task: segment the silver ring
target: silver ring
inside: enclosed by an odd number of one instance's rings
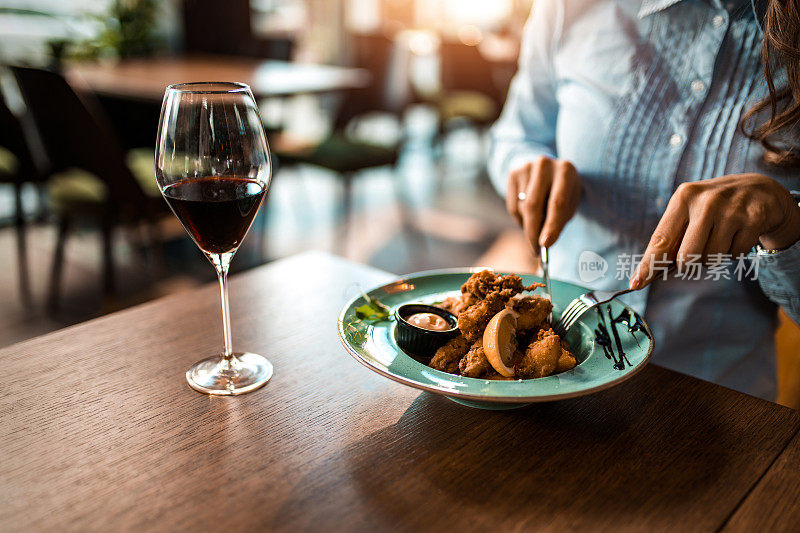
[[[519,192],[517,196],[518,200],[521,201],[525,201],[527,198],[527,194],[524,192]]]

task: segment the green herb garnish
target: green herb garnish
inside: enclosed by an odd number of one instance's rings
[[[362,320],[377,321],[375,322],[389,320],[391,313],[390,309],[380,301],[362,292],[362,296],[366,302],[366,303],[360,306],[355,309],[355,314],[358,319]]]
[[[366,342],[368,335],[369,324],[379,322],[391,320],[392,316],[390,308],[378,300],[373,298],[361,291],[362,296],[366,303],[356,308],[354,316],[352,315],[342,323],[342,327],[345,338],[352,345],[362,345]]]
[[[344,336],[348,343],[353,346],[361,346],[367,341],[367,327],[364,322],[357,319],[342,323],[343,328],[342,328]]]

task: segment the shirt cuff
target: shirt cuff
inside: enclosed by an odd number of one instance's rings
[[[771,254],[751,254],[751,258],[758,262],[758,282],[765,295],[795,316],[800,316],[800,240],[788,248]]]

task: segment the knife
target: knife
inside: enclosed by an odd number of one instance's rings
[[[549,271],[549,253],[548,248],[544,246],[540,246],[540,258],[544,283],[545,283],[546,295],[552,302],[552,295],[550,278]],[[550,315],[550,321],[552,325],[554,323],[552,309]]]

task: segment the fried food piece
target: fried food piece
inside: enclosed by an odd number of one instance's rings
[[[493,380],[503,380],[510,381],[516,379],[512,377],[507,377],[503,376],[494,370],[492,370],[487,374],[480,376],[484,379]]]
[[[461,309],[462,305],[462,298],[466,295],[462,295],[453,297],[449,297],[440,302],[436,306],[453,314],[457,316]]]
[[[483,298],[490,292],[495,292],[499,276],[493,272],[488,270],[484,270],[479,272],[472,274],[468,280],[460,287],[463,294],[471,294],[478,298]]]
[[[505,276],[499,275],[489,270],[484,270],[474,274],[462,285],[461,290],[463,294],[471,294],[477,299],[481,299],[486,297],[492,293],[498,292],[505,298],[509,298],[524,291],[531,291],[544,286],[542,283],[535,283],[528,286],[524,286],[521,278],[513,273]]]
[[[509,301],[509,306],[518,314],[517,323],[517,331],[528,331],[540,327],[550,314],[553,307],[551,301],[544,297],[536,295],[519,298],[514,298]]]
[[[453,374],[457,374],[459,370],[459,362],[470,349],[470,344],[462,334],[449,341],[438,349],[428,365],[434,369]]]
[[[488,374],[494,371],[486,356],[483,346],[483,341],[480,339],[473,343],[469,350],[461,360],[458,366],[460,372],[462,376],[477,378]]]
[[[431,360],[429,366],[440,371],[472,377],[483,377],[494,379],[501,377],[488,362],[482,341],[484,332],[490,320],[508,305],[518,314],[517,331],[522,334],[515,338],[519,342],[522,338],[525,342],[535,335],[535,331],[544,321],[553,308],[548,299],[539,296],[514,298],[524,291],[531,291],[544,285],[538,282],[525,287],[521,277],[513,274],[502,276],[488,270],[483,270],[472,275],[461,287],[462,295],[446,299],[437,306],[456,315],[461,335],[453,339],[439,349]],[[523,363],[527,356],[527,351],[515,350],[513,366],[522,365],[523,370],[531,374],[537,371],[533,362]],[[548,373],[552,373],[560,359],[559,354]],[[570,362],[565,358],[564,366]],[[543,339],[536,337],[537,342]]]
[[[556,372],[558,373],[573,369],[577,365],[577,361],[573,354],[570,352],[569,347],[565,341],[561,339],[562,354],[558,361]]]
[[[484,331],[488,323],[494,315],[501,311],[505,306],[508,299],[503,297],[497,292],[492,292],[484,298],[461,312],[458,316],[458,326],[461,332],[469,342],[473,342],[482,337]]]
[[[565,350],[561,340],[550,328],[539,330],[536,340],[529,345],[524,356],[516,368],[516,378],[535,378],[547,376],[555,372],[560,372],[572,369],[576,364],[576,360],[569,351]]]
[[[458,296],[448,297],[439,304],[438,307],[447,311],[457,316],[464,310],[475,303],[477,301],[473,294],[465,293]]]
[[[483,270],[472,275],[462,286],[462,306],[458,315],[458,324],[459,328],[468,341],[473,342],[479,338],[492,316],[501,311],[506,304],[511,298],[525,290],[532,290],[543,285],[539,283],[535,283],[529,286],[524,286],[521,278],[513,274],[502,276],[488,270]]]
[[[514,353],[514,355],[512,360],[512,364],[515,368],[519,363],[524,358],[525,352],[524,346],[519,346],[518,344],[518,347]],[[519,343],[519,339],[518,337],[518,341]]]

